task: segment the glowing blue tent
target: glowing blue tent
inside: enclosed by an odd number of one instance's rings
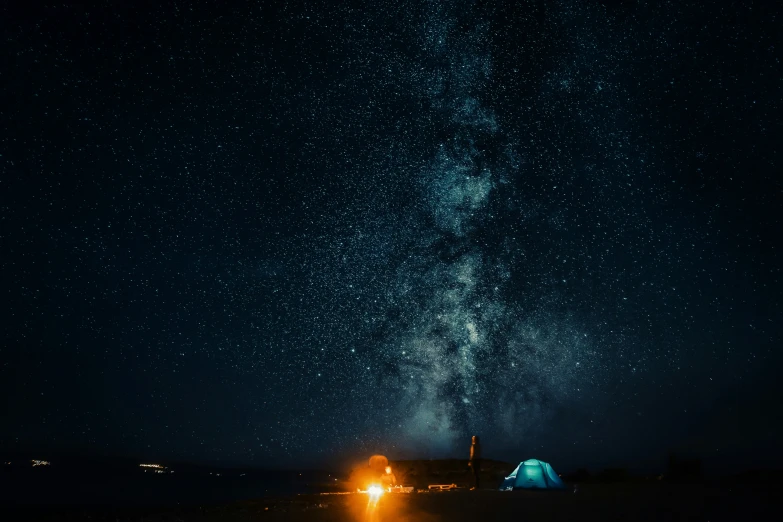
[[[550,489],[559,490],[566,489],[566,486],[554,470],[550,464],[536,459],[530,459],[520,463],[517,467],[503,482],[500,488],[501,491],[520,489]]]

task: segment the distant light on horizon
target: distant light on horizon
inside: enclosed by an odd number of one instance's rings
[[[147,472],[149,470],[155,473],[160,474],[170,473],[168,474],[174,473],[174,470],[171,470],[167,467],[160,464],[153,464],[143,463],[138,465],[140,466],[138,467],[145,468],[143,472]]]

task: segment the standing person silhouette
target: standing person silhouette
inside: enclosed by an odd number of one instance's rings
[[[473,490],[478,490],[480,486],[481,450],[480,440],[478,436],[474,435],[472,438],[472,442],[470,450],[470,456],[469,465],[471,468],[474,476],[475,486],[470,489]]]

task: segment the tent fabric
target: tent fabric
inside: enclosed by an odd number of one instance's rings
[[[548,489],[557,490],[566,489],[566,485],[562,481],[550,464],[536,459],[530,459],[520,463],[514,471],[509,476],[505,478],[500,488],[503,491],[519,489]]]

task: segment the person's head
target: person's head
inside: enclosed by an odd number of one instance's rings
[[[389,466],[386,466],[385,469],[386,474],[391,474],[392,470],[393,469]]]
[[[473,436],[472,437],[472,444],[479,444],[479,436],[475,435]]]

